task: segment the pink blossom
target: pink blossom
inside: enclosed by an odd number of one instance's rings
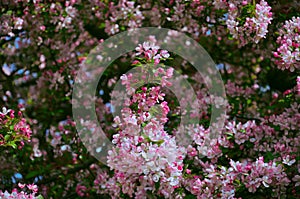
[[[276,59],[275,63],[276,63],[278,68],[282,70],[289,69],[287,70],[293,71],[300,68],[300,37],[299,33],[300,27],[300,17],[292,17],[292,19],[290,20],[285,21],[283,28],[279,30],[280,35],[277,39],[276,43],[277,42],[279,46],[277,49],[277,51],[273,53],[273,54]]]
[[[37,185],[33,184],[28,184],[27,187],[28,189],[33,191],[35,194],[38,190],[38,189]]]
[[[239,46],[243,46],[249,43],[249,42],[253,42],[258,43],[261,39],[265,37],[268,32],[267,27],[271,23],[272,17],[271,7],[267,3],[265,0],[261,0],[259,4],[256,4],[254,16],[247,17],[245,23],[242,25],[240,25],[238,12],[241,8],[249,3],[247,1],[243,1],[241,6],[238,1],[234,1],[229,3],[229,14],[228,19],[226,22],[228,29],[235,39],[239,40]],[[254,37],[249,35],[254,34]]]
[[[79,196],[84,197],[85,195],[85,191],[88,189],[84,186],[79,184],[77,184],[76,188],[76,192]]]
[[[25,184],[18,183],[18,186],[22,189],[27,185]]]

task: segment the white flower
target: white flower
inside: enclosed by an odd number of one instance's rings
[[[155,176],[154,174],[152,178],[154,182],[158,182],[160,177],[158,176],[160,175],[155,174]]]
[[[2,109],[2,113],[0,110],[0,114],[5,115],[6,115],[12,110],[10,109],[5,108],[7,107],[3,107]]]
[[[15,21],[15,28],[19,30],[23,29],[22,28],[22,27],[24,20],[20,18],[16,18],[18,19]]]
[[[288,155],[284,158],[283,159],[283,164],[285,164],[289,166],[290,166],[296,162],[296,160],[294,159],[290,160],[290,156]]]
[[[174,177],[170,177],[169,179],[168,177],[168,181],[169,181],[171,186],[175,186],[178,185],[179,181],[178,178]]]
[[[72,16],[70,17],[74,18],[76,14],[76,8],[75,10],[72,6],[68,6],[65,10],[69,16]]]
[[[262,179],[262,183],[265,187],[269,187],[269,184],[267,183],[271,183],[271,180],[267,177],[269,176],[264,176]]]

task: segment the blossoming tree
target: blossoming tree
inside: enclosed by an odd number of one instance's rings
[[[96,1],[66,0],[54,1],[2,0],[0,4],[0,138],[0,198],[193,198],[300,198],[300,72],[300,5],[298,1],[236,0],[178,0]],[[196,72],[191,64],[174,52],[169,52],[158,44],[154,36],[136,45],[135,51],[126,53],[112,62],[102,75],[93,98],[99,124],[112,144],[112,148],[108,151],[106,164],[97,160],[78,134],[71,107],[77,104],[71,99],[75,81],[79,69],[85,66],[89,52],[101,43],[119,33],[142,27],[158,27],[171,29],[169,37],[176,37],[176,31],[183,33],[198,42],[211,56],[222,78],[227,96],[225,124],[216,137],[209,139],[209,146],[205,148],[202,144],[214,130],[209,126],[212,115],[212,99],[205,84],[205,78]],[[167,88],[171,85],[180,91],[183,86],[172,81],[177,72],[193,87],[198,103],[194,103],[193,95],[186,95],[183,101],[176,99],[176,94]],[[118,81],[125,87],[124,92],[131,96],[123,101],[119,116],[112,115],[115,107],[109,102],[113,98],[120,98],[121,92],[112,92]],[[176,136],[180,130],[191,137],[191,143],[182,147]],[[181,120],[185,113],[199,122],[179,128]],[[126,72],[133,69],[142,70],[142,76]],[[181,103],[192,103],[188,110],[181,109]],[[151,78],[153,82],[146,82],[143,78]]]

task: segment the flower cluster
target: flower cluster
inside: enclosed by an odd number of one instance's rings
[[[136,48],[135,50],[137,51],[136,56],[137,56],[141,55],[145,57],[147,61],[152,61],[153,59],[156,66],[161,60],[163,60],[169,58],[170,55],[169,54],[166,50],[161,50],[158,54],[159,46],[156,46],[154,42],[144,42],[143,44],[139,44]]]
[[[243,46],[251,42],[258,43],[261,39],[265,37],[268,31],[268,25],[271,23],[272,17],[271,7],[267,3],[265,0],[261,0],[259,4],[253,5],[247,1],[237,1],[229,2],[229,8],[228,19],[226,22],[229,31],[232,36],[239,41],[239,46]]]
[[[241,96],[248,97],[252,94],[254,93],[254,87],[255,89],[254,85],[251,89],[251,87],[243,88],[236,84],[236,83],[229,81],[228,81],[225,86],[227,95],[231,97]]]
[[[46,139],[53,148],[54,156],[57,157],[61,156],[65,153],[71,153],[72,155],[72,143],[73,145],[76,139],[74,136],[73,131],[74,125],[75,127],[74,121],[70,120],[72,119],[66,119],[68,120],[61,121],[58,125],[58,127],[51,126],[47,131],[46,134]],[[40,157],[42,155],[41,152],[35,152],[34,156],[36,157]],[[38,147],[38,143],[33,145],[35,150],[35,147]],[[75,161],[76,157],[73,157],[73,161]]]
[[[218,165],[208,164],[201,161],[199,167],[200,165],[203,169],[202,170],[205,177],[199,176],[200,175],[195,175],[192,177],[187,178],[185,184],[186,187],[192,194],[197,196],[197,198],[202,198],[200,199],[209,198],[234,198],[235,192],[235,190],[233,184],[234,179],[234,175],[231,174],[229,169],[223,166],[218,168]]]
[[[216,162],[218,158],[222,155],[221,146],[220,148],[221,145],[226,146],[227,144],[223,141],[227,141],[220,137],[217,139],[210,139],[210,129],[206,129],[202,126],[198,125],[191,125],[186,127],[186,133],[192,137],[193,141],[196,145],[196,147],[194,148],[190,146],[188,149],[188,154],[192,157],[198,155],[204,156],[210,159],[211,159],[212,162]]]
[[[20,189],[24,189],[21,191],[18,191],[16,188],[11,191],[13,192],[10,193],[7,191],[4,192],[0,190],[0,198],[7,199],[43,199],[42,195],[36,196],[37,191],[38,193],[38,189],[37,185],[33,184],[23,184],[19,183],[18,185]],[[28,192],[22,191],[24,190],[26,189],[26,187]],[[29,193],[30,192],[32,193]]]
[[[110,4],[108,13],[105,15],[110,19],[105,21],[105,32],[111,35],[118,33],[122,28],[127,27],[130,29],[133,28],[141,27],[142,19],[143,21],[144,17],[141,11],[139,10],[140,6],[134,6],[135,2],[133,1],[132,1],[123,0],[119,1],[118,5],[114,5],[113,1]]]
[[[16,149],[17,147],[20,149],[24,146],[24,141],[28,141],[30,139],[32,132],[29,125],[27,124],[26,119],[22,117],[22,115],[21,111],[18,112],[18,116],[15,116],[14,110],[8,109],[7,110],[4,106],[1,113],[0,111],[0,146],[8,146],[12,147]]]
[[[300,4],[296,1],[238,0],[182,0],[156,1],[144,0],[96,1],[62,0],[48,3],[38,0],[1,1],[0,18],[0,88],[3,93],[0,98],[0,104],[11,108],[22,104],[26,111],[19,112],[0,107],[0,198],[42,198],[37,193],[37,186],[29,183],[39,183],[39,190],[45,198],[68,198],[72,197],[93,198],[216,198],[300,198],[300,161],[299,157],[300,135],[300,113],[299,40],[300,21],[298,12]],[[129,53],[115,60],[106,59],[104,54],[96,56],[97,60],[113,61],[105,71],[86,71],[81,75],[77,72],[91,62],[87,53],[98,44],[120,32],[129,30],[129,34],[136,27],[162,27],[172,29],[162,41],[168,45],[175,41],[181,42],[176,48],[190,52],[195,49],[190,40],[180,41],[178,31],[186,34],[202,45],[216,63],[225,84],[227,100],[209,93],[212,85],[205,84],[210,76],[201,77],[186,59],[178,54],[160,49],[154,37],[137,46],[135,54]],[[95,111],[99,123],[94,123],[88,115],[76,124],[93,131],[80,137],[76,134],[75,123],[70,117],[72,109],[84,107]],[[97,92],[90,95],[81,95],[85,92],[74,92],[77,80],[86,83],[91,76],[97,76],[97,72],[104,72],[97,87]],[[107,152],[106,143],[99,147],[97,142],[103,138],[98,132],[102,129],[112,143],[108,158],[108,165],[99,163],[93,156]],[[224,126],[217,131],[218,135],[213,137],[214,106],[218,109],[226,104],[226,115],[217,121],[225,121]],[[82,104],[70,97],[73,92],[84,99]],[[285,71],[277,71],[269,65],[273,57],[275,66]],[[115,96],[117,104],[107,102]],[[20,147],[30,140],[21,150],[11,150]],[[125,87],[119,90],[114,86],[119,84]],[[128,73],[123,72],[131,67],[135,67]],[[182,143],[189,143],[183,150]],[[166,63],[175,67],[168,69]],[[185,121],[192,122],[186,126]]]
[[[76,193],[80,196],[82,197],[87,196],[88,198],[88,194],[86,195],[85,191],[86,193],[87,189],[86,186],[78,184],[76,187]]]
[[[251,162],[245,161],[242,162],[230,160],[230,166],[228,167],[222,166],[218,167],[217,165],[205,163],[201,161],[200,162],[205,178],[200,178],[202,177],[196,175],[192,178],[186,179],[186,185],[188,190],[199,198],[235,198],[236,189],[240,188],[244,185],[251,193],[256,192],[259,187],[263,186],[267,188],[271,185],[276,185],[281,183],[282,185],[290,183],[286,176],[281,165],[277,166],[275,162],[265,163],[263,157],[259,157],[255,162]]]
[[[298,175],[292,178],[288,177],[293,173],[291,167],[297,164],[296,155],[300,139],[294,132],[298,128],[299,112],[297,103],[282,113],[261,120],[260,124],[254,121],[249,121],[242,123],[227,119],[225,127],[217,138],[210,138],[210,128],[206,128],[202,125],[193,125],[185,126],[183,131],[191,137],[193,142],[185,149],[178,146],[176,129],[171,135],[163,129],[168,120],[167,115],[170,109],[165,99],[165,95],[158,86],[145,86],[137,87],[145,77],[138,78],[135,73],[121,75],[122,84],[126,86],[126,93],[132,97],[125,100],[121,115],[114,118],[115,125],[118,129],[118,133],[113,135],[112,141],[115,146],[108,154],[108,165],[114,172],[112,177],[108,171],[98,170],[94,183],[94,187],[99,194],[108,194],[115,198],[120,198],[123,193],[130,197],[141,198],[147,197],[149,193],[160,195],[166,198],[183,198],[187,192],[181,190],[186,190],[199,198],[233,198],[242,193],[240,189],[252,193],[273,189],[272,197],[278,197],[283,195],[286,186],[298,186]],[[147,64],[145,68],[151,69],[152,73],[146,75],[158,77],[160,85],[171,84],[168,79],[173,77],[173,68],[166,69],[162,67],[156,67],[155,58],[159,59],[158,63],[167,57],[162,56],[163,49],[159,53],[159,47],[152,43],[145,42],[136,48],[136,55],[143,57],[132,64],[137,67],[143,67],[143,63]],[[245,96],[250,99],[255,93],[256,87],[244,89],[229,81],[227,85],[228,93],[233,96]],[[205,89],[200,90],[198,95],[204,97],[201,103],[205,106],[209,106],[205,95]],[[280,131],[291,131],[282,137]],[[229,163],[229,167],[222,164],[223,160]]]
[[[253,193],[262,185],[267,188],[271,185],[276,185],[280,184],[283,186],[287,185],[290,181],[286,176],[286,174],[283,169],[282,165],[278,165],[274,162],[270,161],[269,163],[265,163],[263,157],[259,157],[255,162],[249,164],[247,161],[240,163],[239,161],[235,162],[231,160],[230,164],[232,168],[228,169],[232,171],[231,173],[237,177],[239,177],[234,180],[239,180],[244,183],[246,188],[251,192]]]
[[[133,96],[125,102],[122,111],[122,117],[117,116],[114,120],[120,129],[118,133],[113,136],[113,143],[117,146],[109,151],[108,160],[108,164],[110,168],[115,170],[115,180],[121,184],[123,192],[132,196],[137,185],[133,184],[128,188],[129,180],[138,181],[150,190],[163,194],[172,193],[175,186],[178,186],[182,178],[183,164],[183,149],[179,148],[176,144],[175,138],[167,133],[164,129],[164,125],[168,120],[167,115],[169,111],[168,103],[164,99],[164,94],[159,86],[155,86],[145,87],[145,86],[133,92],[129,92]],[[157,63],[162,59],[168,57],[168,52],[163,50],[157,55],[159,47],[145,42],[137,48],[137,55],[142,55],[146,61],[153,60]],[[173,70],[159,67],[153,75],[155,78],[162,74],[161,85],[168,85],[167,79],[172,77]],[[121,76],[122,84],[126,85],[126,89],[130,90],[134,82],[131,81],[132,74]],[[155,183],[160,183],[160,189],[155,188]],[[170,191],[162,191],[167,188]],[[123,186],[127,187],[125,191]]]
[[[299,35],[300,27],[300,17],[294,17],[290,20],[285,21],[285,23],[283,27],[279,32],[280,36],[278,37],[276,42],[277,42],[279,46],[274,54],[276,60],[275,62],[278,68],[282,70],[289,69],[287,70],[293,71],[296,69],[300,69],[300,33]]]

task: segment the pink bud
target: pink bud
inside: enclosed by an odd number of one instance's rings
[[[279,56],[277,52],[275,52],[273,53],[274,57],[278,58]]]
[[[10,112],[10,117],[12,118],[16,117],[14,115],[14,111],[12,109]]]
[[[180,165],[178,165],[177,168],[180,172],[181,171],[183,170],[183,167]]]
[[[46,28],[43,24],[41,27],[40,25],[40,30],[45,31]]]
[[[254,84],[253,87],[254,89],[258,89],[259,87],[259,85],[258,84]]]
[[[154,65],[156,65],[160,63],[160,59],[155,59],[154,61]]]
[[[27,185],[19,183],[18,182],[18,186],[22,189]]]
[[[274,98],[272,99],[277,99],[279,95],[277,94],[279,93],[273,93],[272,97]]]
[[[147,87],[142,87],[142,91],[146,92],[147,91]]]
[[[135,60],[131,63],[134,65],[135,65],[141,62],[137,61],[139,60]]]
[[[242,5],[247,5],[249,3],[245,0],[242,2]]]
[[[291,93],[291,90],[289,89],[287,90],[282,94],[287,95]]]

